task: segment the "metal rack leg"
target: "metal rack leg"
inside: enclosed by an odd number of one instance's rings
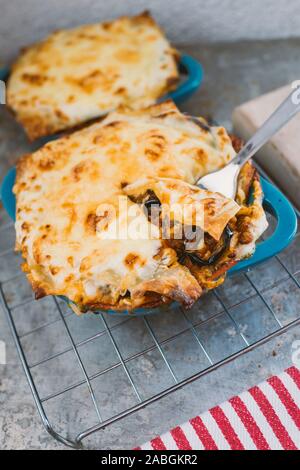
[[[81,447],[80,443],[71,440],[61,435],[55,431],[53,427],[50,423],[46,414],[38,393],[36,388],[34,382],[30,369],[21,345],[19,339],[15,325],[3,293],[2,287],[0,284],[0,291],[1,303],[10,328],[12,335],[14,339],[19,356],[30,388],[32,394],[37,408],[42,421],[43,425],[48,433],[58,441],[63,444],[69,447],[74,448],[79,448]]]

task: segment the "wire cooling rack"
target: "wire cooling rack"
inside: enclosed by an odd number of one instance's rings
[[[280,255],[248,272],[229,277],[223,286],[205,296],[188,312],[179,307],[165,307],[153,315],[138,318],[87,314],[78,318],[64,302],[56,298],[46,298],[37,302],[33,300],[31,291],[25,278],[20,272],[20,259],[13,251],[14,230],[12,223],[0,223],[0,296],[33,397],[45,428],[54,438],[68,446],[78,448],[88,436],[135,412],[255,348],[300,323],[300,232],[292,245]],[[275,224],[270,215],[270,231]]]

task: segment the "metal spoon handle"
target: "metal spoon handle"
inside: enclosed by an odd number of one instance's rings
[[[299,89],[295,89],[279,106],[274,112],[244,146],[237,155],[231,162],[235,164],[242,165],[256,153],[262,146],[296,114],[300,111],[300,94]]]

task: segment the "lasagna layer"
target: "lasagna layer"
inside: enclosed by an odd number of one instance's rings
[[[103,120],[72,134],[48,143],[36,152],[26,155],[18,162],[15,190],[17,204],[16,225],[16,249],[22,252],[24,260],[23,266],[37,298],[47,295],[63,295],[75,304],[78,311],[105,309],[126,310],[160,305],[175,300],[188,308],[206,291],[224,280],[224,272],[240,259],[252,253],[257,239],[266,226],[259,180],[251,164],[245,166],[240,176],[236,202],[219,194],[201,190],[193,185],[199,177],[222,166],[235,156],[231,140],[223,127],[208,127],[204,121],[193,121],[179,111],[171,101],[137,111],[120,110],[110,114]],[[159,220],[150,220],[145,209],[145,194],[151,194],[161,203],[171,199],[179,205],[194,206],[194,210],[189,212],[185,223],[191,227],[198,224],[203,233],[202,242],[188,248],[185,239],[179,240],[172,236],[165,239],[162,235]],[[180,221],[176,212],[171,221],[171,228]],[[254,197],[249,204],[249,193],[254,186]],[[200,218],[193,219],[199,212]]]

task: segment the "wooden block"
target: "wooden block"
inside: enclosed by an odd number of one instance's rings
[[[256,154],[255,158],[262,167],[278,184],[300,210],[300,114],[298,114],[281,130]],[[235,133],[239,136],[246,140],[252,136],[256,130],[260,127],[276,108],[288,95],[292,90],[292,85],[287,85],[243,104],[236,108],[233,113],[233,124]]]

